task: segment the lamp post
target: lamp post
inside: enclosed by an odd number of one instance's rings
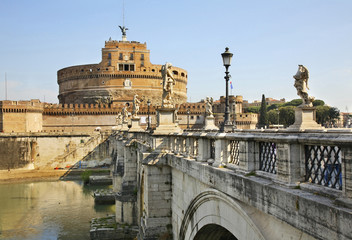
[[[187,129],[189,129],[189,121],[190,115],[190,111],[188,108],[187,113]]]
[[[149,98],[147,102],[148,110],[148,121],[147,130],[150,130],[150,108],[151,102]]]
[[[229,74],[228,69],[231,64],[231,61],[233,54],[230,52],[228,47],[226,47],[225,50],[225,52],[221,54],[222,56],[223,61],[223,65],[224,65],[226,70],[225,73],[226,74],[224,78],[225,78],[226,82],[226,93],[225,110],[224,121],[220,129],[220,132],[224,132],[231,131],[233,127],[231,124],[229,117],[230,112],[229,109],[229,99],[228,90]],[[236,114],[235,111],[234,114]]]

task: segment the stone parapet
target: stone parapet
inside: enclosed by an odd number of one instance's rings
[[[284,130],[245,130],[232,133],[205,133],[198,132],[170,133],[166,135],[152,135],[146,132],[134,133],[118,132],[122,139],[126,139],[125,151],[132,151],[137,163],[132,165],[124,154],[124,164],[130,165],[128,172],[136,171],[137,175],[132,174],[137,186],[137,216],[140,229],[139,239],[158,239],[172,234],[174,239],[192,239],[204,224],[217,224],[233,231],[238,228],[237,236],[244,239],[250,236],[254,239],[282,239],[282,237],[296,239],[302,238],[307,239],[348,239],[352,237],[348,225],[352,218],[348,208],[352,207],[351,194],[351,186],[352,137],[352,131],[315,131],[295,132]],[[275,227],[276,231],[267,231],[268,224]],[[250,226],[251,231],[247,233],[239,230]],[[127,183],[133,180],[126,176]],[[331,222],[331,212],[335,220]]]

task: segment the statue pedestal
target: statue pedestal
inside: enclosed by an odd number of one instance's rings
[[[219,130],[219,129],[216,125],[215,127],[214,118],[215,120],[214,116],[206,116],[204,124],[204,130]]]
[[[288,126],[288,130],[297,130],[297,131],[309,129],[325,129],[321,125],[316,122],[316,108],[312,107],[300,107],[298,106],[295,110],[295,123],[289,127]]]
[[[133,117],[131,120],[132,124],[131,129],[130,127],[129,132],[144,132],[145,130],[141,127],[139,123],[140,119],[139,117]]]
[[[123,121],[120,131],[128,131],[129,130],[128,126],[128,122],[127,121]]]
[[[117,126],[112,127],[112,130],[118,131],[122,129],[122,124],[120,124],[116,125]]]
[[[157,126],[154,132],[154,134],[162,134],[177,133],[181,133],[182,129],[178,126],[178,124],[176,120],[176,108],[167,108],[163,107],[156,110],[157,112]]]

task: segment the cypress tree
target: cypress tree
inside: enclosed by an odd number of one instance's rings
[[[267,106],[265,98],[265,96],[263,93],[262,98],[261,105],[259,113],[260,115],[259,114],[258,127],[261,128],[265,128],[267,126],[268,122],[267,110]]]

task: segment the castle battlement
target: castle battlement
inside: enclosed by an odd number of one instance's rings
[[[59,102],[62,104],[80,104],[111,103],[114,101],[126,101],[126,99],[132,99],[135,94],[149,99],[155,104],[159,102],[163,91],[161,81],[161,71],[162,65],[158,65],[150,63],[150,50],[147,49],[146,43],[140,43],[136,41],[122,41],[110,40],[105,42],[105,46],[102,50],[102,59],[100,63],[73,66],[64,68],[58,71],[57,75],[59,87]],[[181,68],[172,66],[172,70],[175,80],[175,84],[173,88],[173,98],[178,105],[187,101],[187,71]]]

